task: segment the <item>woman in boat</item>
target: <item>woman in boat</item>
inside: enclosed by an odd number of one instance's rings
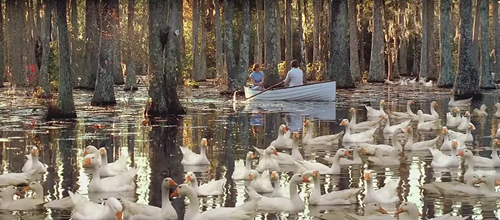
[[[296,86],[303,85],[303,74],[302,70],[299,69],[299,61],[297,60],[292,60],[290,66],[291,64],[291,68],[283,82],[284,82],[286,86],[291,87]]]
[[[250,75],[250,78],[252,82],[252,84],[251,88],[255,90],[263,90],[264,76],[263,72],[261,71],[260,64],[254,64],[252,70],[253,71]]]

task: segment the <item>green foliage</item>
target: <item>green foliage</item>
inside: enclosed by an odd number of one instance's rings
[[[287,72],[286,67],[286,61],[284,61],[278,64],[278,73],[280,77],[284,77],[285,76]]]
[[[186,79],[185,82],[185,86],[194,87],[192,88],[197,88],[199,87],[199,83],[191,79]]]
[[[57,91],[59,84],[60,68],[58,44],[54,42],[53,41],[50,45],[49,62],[48,69],[49,75],[49,79],[52,90],[53,90]]]
[[[307,69],[307,79],[310,80],[322,80],[323,76],[322,71],[324,68],[324,63],[320,61],[319,61],[312,63],[308,63],[306,67]]]

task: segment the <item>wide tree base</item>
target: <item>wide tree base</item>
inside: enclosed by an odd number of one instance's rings
[[[134,91],[137,91],[138,89],[138,87],[131,87],[133,88],[127,87],[129,88],[124,88],[124,91],[132,91],[130,90]]]
[[[95,101],[91,101],[91,106],[113,106],[117,104],[116,100],[114,101],[105,101],[99,102]]]
[[[61,119],[70,119],[77,118],[77,116],[76,112],[66,113],[62,112],[60,108],[57,106],[53,104],[49,104],[48,109],[46,115],[46,120]]]
[[[158,109],[153,102],[149,102],[146,106],[146,108],[144,112],[145,117],[166,117],[174,115],[181,115],[186,114],[186,111],[180,105],[174,108],[168,108],[166,111]]]

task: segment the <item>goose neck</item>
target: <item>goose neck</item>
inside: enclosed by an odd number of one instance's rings
[[[411,108],[411,103],[407,103],[407,113],[411,115],[415,115],[414,114]]]
[[[104,166],[108,164],[108,160],[107,155],[102,155],[101,153],[101,166]]]
[[[353,124],[357,124],[357,115],[356,111],[353,111],[352,114],[350,123]]]
[[[245,168],[247,171],[251,170],[251,158],[247,157],[245,163]]]
[[[196,216],[199,212],[199,203],[198,198],[194,190],[195,189],[190,189],[188,195],[187,193],[188,200],[189,198],[189,203],[188,207],[186,211],[187,213],[191,213],[191,215]]]
[[[301,202],[301,200],[298,194],[298,190],[297,188],[298,186],[296,182],[292,181],[290,181],[289,186],[289,192],[291,200],[294,201],[300,200]]]
[[[313,188],[312,195],[310,196],[319,197],[321,196],[321,190],[320,186],[321,188],[319,181],[319,176],[315,177],[313,177],[314,189]]]
[[[168,187],[164,187],[162,190],[162,209],[164,209],[169,206],[170,206],[171,201],[170,200],[169,196],[169,191],[170,191]],[[190,201],[191,203],[191,200]]]

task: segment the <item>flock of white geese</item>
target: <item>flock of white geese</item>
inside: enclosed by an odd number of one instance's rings
[[[313,188],[308,197],[308,206],[331,206],[355,204],[361,197],[364,208],[363,216],[350,213],[328,213],[318,217],[325,219],[357,219],[370,220],[387,219],[416,220],[421,217],[416,204],[409,202],[402,202],[393,216],[388,214],[383,205],[401,203],[397,189],[399,180],[389,180],[383,187],[375,189],[372,182],[373,175],[369,170],[364,173],[365,188],[354,188],[333,191],[321,194],[320,175],[338,175],[344,167],[366,165],[384,167],[399,166],[406,151],[430,151],[433,158],[431,166],[437,169],[458,168],[463,160],[468,169],[463,176],[464,182],[433,182],[419,186],[425,193],[443,196],[500,197],[500,193],[496,192],[495,186],[500,184],[500,175],[492,171],[475,170],[475,168],[489,168],[500,167],[500,160],[496,149],[500,144],[498,139],[493,140],[491,158],[474,155],[466,145],[475,139],[470,132],[476,128],[471,122],[471,116],[483,117],[488,115],[486,106],[473,110],[472,114],[465,110],[462,116],[460,108],[469,107],[471,100],[456,100],[452,98],[448,104],[451,109],[447,114],[445,125],[434,108],[439,105],[432,101],[429,114],[419,109],[416,114],[411,110],[412,100],[407,101],[407,112],[397,112],[384,109],[385,101],[381,100],[379,110],[365,105],[368,121],[357,122],[356,109],[350,108],[351,120],[343,119],[340,124],[346,130],[336,134],[313,137],[313,128],[311,120],[304,121],[305,134],[301,138],[299,133],[291,133],[284,124],[280,126],[277,138],[265,149],[254,148],[259,158],[253,167],[253,160],[256,156],[253,151],[247,152],[245,164],[236,166],[231,177],[232,181],[244,183],[249,200],[243,204],[235,207],[220,207],[204,211],[200,210],[199,197],[216,196],[223,195],[226,184],[226,178],[199,184],[194,173],[208,167],[210,162],[206,155],[207,141],[204,137],[201,142],[200,153],[196,153],[185,147],[180,147],[183,157],[181,162],[186,172],[185,183],[179,184],[170,178],[165,178],[162,183],[162,206],[158,207],[135,203],[121,196],[109,196],[103,204],[96,203],[77,193],[69,192],[70,196],[49,202],[45,200],[43,187],[37,180],[47,171],[46,165],[41,163],[38,158],[39,153],[36,145],[32,147],[21,173],[8,173],[0,175],[0,210],[21,211],[45,209],[72,209],[72,219],[78,220],[119,219],[179,219],[180,215],[186,220],[229,219],[233,220],[254,219],[257,213],[274,213],[278,212],[297,213],[305,210],[305,204],[298,192],[298,185],[312,183]],[[87,146],[84,153],[83,167],[92,174],[88,188],[89,194],[94,193],[117,193],[134,191],[136,186],[134,181],[138,168],[127,168],[128,157],[124,155],[114,162],[108,162],[106,149]],[[340,145],[345,146],[332,153],[332,157],[318,158],[314,161],[304,160],[299,147],[306,148],[310,146],[331,146]],[[188,198],[189,204],[184,212],[179,213],[173,208],[170,198]],[[440,130],[438,137],[427,140],[415,140],[414,132],[430,132]],[[279,172],[294,172],[289,181],[287,187],[281,185]],[[391,139],[391,144],[376,144],[377,132],[381,132],[385,138]],[[468,219],[469,216],[459,217],[449,214],[433,219]],[[500,103],[496,103],[494,117],[500,117]],[[27,186],[20,192],[16,186]],[[174,189],[173,194],[169,193],[170,189]],[[390,120],[399,122],[390,124]],[[317,161],[326,161],[327,165]]]

